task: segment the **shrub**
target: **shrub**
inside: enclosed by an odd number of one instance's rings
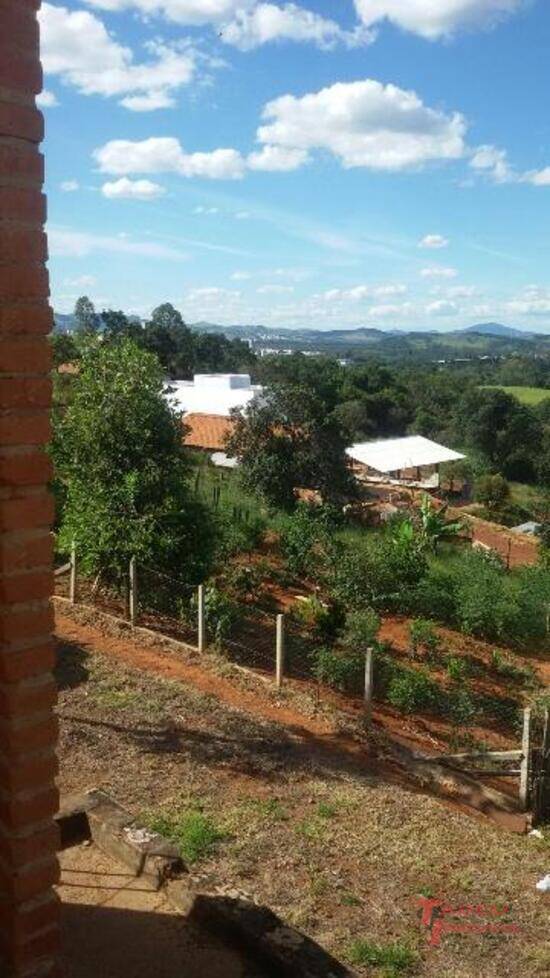
[[[324,551],[329,544],[329,530],[334,526],[334,516],[332,507],[314,507],[306,503],[300,502],[294,512],[285,519],[280,537],[281,548],[290,572],[300,577],[307,576],[311,571],[315,557]]]
[[[354,610],[360,610],[366,606],[381,611],[408,612],[413,600],[414,589],[426,573],[428,564],[425,555],[414,539],[404,535],[397,538],[388,533],[381,536],[367,536],[365,543],[360,547],[348,548],[332,564],[330,571],[330,587],[333,594],[339,601]]]
[[[214,586],[206,587],[205,596],[205,619],[207,634],[218,646],[228,637],[240,616],[240,609],[234,601]]]
[[[369,608],[361,611],[352,611],[346,616],[343,643],[347,649],[360,651],[364,651],[375,643],[380,627],[381,622],[379,617],[375,611]]]
[[[390,704],[402,712],[409,714],[422,711],[426,711],[434,707],[438,699],[439,691],[437,686],[422,670],[403,670],[392,678],[389,683],[387,693],[387,698]]]
[[[434,618],[443,623],[450,624],[454,622],[456,614],[456,578],[452,571],[431,566],[424,578],[419,581],[414,591],[411,610],[422,617]]]
[[[466,726],[470,725],[476,717],[477,709],[471,695],[466,689],[462,688],[450,693],[448,698],[449,704],[449,710],[452,721],[457,725]]]
[[[435,629],[434,621],[418,618],[410,622],[409,631],[409,636],[412,649],[415,654],[422,649],[433,655],[439,649],[439,637]]]
[[[292,610],[295,618],[312,636],[322,640],[332,640],[342,625],[343,619],[343,614],[338,604],[334,602],[323,602],[316,596],[311,596],[295,603]]]
[[[266,522],[260,515],[255,515],[247,522],[240,521],[232,517],[228,510],[224,510],[216,514],[217,537],[218,543],[217,557],[222,560],[240,553],[252,553],[261,541],[266,529]]]
[[[452,680],[458,683],[464,682],[468,676],[469,672],[469,663],[463,658],[455,656],[449,656],[446,663],[447,673]]]
[[[364,655],[342,651],[327,647],[322,647],[313,652],[313,671],[318,681],[323,682],[343,692],[360,692],[363,685],[365,665]]]
[[[258,591],[262,583],[262,577],[257,567],[247,565],[239,564],[231,568],[225,576],[225,582],[228,587],[239,596],[245,597]]]
[[[522,666],[515,663],[508,657],[498,650],[494,650],[491,654],[491,668],[499,675],[526,684],[536,684],[537,679],[535,671],[531,665],[527,664]]]
[[[510,486],[504,477],[498,474],[481,476],[476,482],[474,492],[476,501],[487,507],[491,513],[498,513],[507,503],[510,497]]]

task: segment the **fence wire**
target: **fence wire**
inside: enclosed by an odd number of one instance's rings
[[[198,626],[197,587],[183,581],[179,578],[138,563],[136,568],[137,580],[137,624],[159,632],[177,640],[194,645],[198,643]]]

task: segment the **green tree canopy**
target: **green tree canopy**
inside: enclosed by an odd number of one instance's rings
[[[299,487],[318,490],[325,502],[339,504],[353,492],[353,482],[345,459],[346,438],[335,416],[327,413],[323,400],[310,389],[282,385],[266,389],[262,400],[253,402],[244,416],[235,412],[236,427],[228,443],[228,453],[239,460],[244,484],[250,491],[259,492],[271,505],[291,509],[295,503],[294,489]]]
[[[188,465],[182,446],[181,418],[172,413],[163,393],[163,372],[156,358],[126,339],[117,344],[94,346],[84,352],[70,405],[56,421],[52,450],[60,498],[64,500],[60,521],[60,549],[67,553],[73,538],[77,540],[79,558],[86,572],[102,575],[119,582],[127,571],[131,556],[181,579],[202,580],[208,568],[212,550],[212,534],[206,512],[188,489]]]
[[[81,296],[76,302],[74,310],[74,314],[77,332],[83,335],[93,335],[97,333],[100,323],[100,318],[97,314],[93,302],[86,296]]]

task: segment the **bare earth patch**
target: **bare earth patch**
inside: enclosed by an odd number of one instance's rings
[[[516,978],[548,974],[550,898],[535,892],[535,882],[550,869],[550,843],[508,834],[487,821],[475,820],[434,799],[385,779],[383,769],[373,769],[348,752],[323,749],[334,725],[326,715],[308,716],[272,700],[269,714],[262,716],[246,711],[246,695],[225,703],[214,686],[197,690],[192,676],[164,679],[140,668],[139,656],[126,662],[109,653],[110,639],[90,630],[84,642],[75,624],[59,618],[64,640],[59,643],[60,788],[65,793],[99,786],[137,814],[173,816],[201,810],[222,836],[211,852],[196,861],[192,871],[208,886],[225,887],[269,906],[345,961],[354,942],[368,940],[383,945],[399,941],[418,953],[418,961],[400,973],[441,978]],[[419,894],[441,897],[453,905],[507,904],[520,934],[444,935],[440,948],[428,947],[426,929],[420,925]],[[385,972],[370,964],[354,966],[359,976],[381,975]]]

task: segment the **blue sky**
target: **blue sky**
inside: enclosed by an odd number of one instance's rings
[[[545,332],[550,328],[550,120],[546,101],[550,83],[550,9],[546,0],[301,0],[297,3],[244,0],[69,0],[44,4],[41,14],[46,91],[40,99],[46,116],[52,298],[56,311],[71,311],[77,296],[87,292],[99,307],[121,307],[145,317],[160,301],[173,301],[187,320],[331,328],[358,326],[446,329],[492,319]]]

